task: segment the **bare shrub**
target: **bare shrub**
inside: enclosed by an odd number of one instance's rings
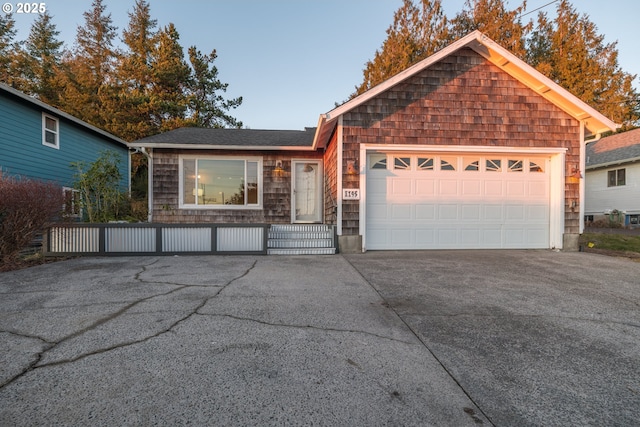
[[[18,177],[9,176],[0,172],[0,271],[5,271],[13,269],[19,264],[19,254],[22,249],[28,246],[37,234],[53,222],[60,216],[64,202],[62,188],[54,183]]]

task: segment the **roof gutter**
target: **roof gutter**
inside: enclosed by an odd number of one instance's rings
[[[631,163],[640,162],[640,156],[636,157],[635,157],[622,160],[618,160],[605,163],[602,163],[595,165],[588,166],[584,169],[589,170],[593,170],[598,169],[619,165]]]
[[[187,149],[200,150],[204,149],[215,150],[264,151],[315,151],[315,146],[255,146],[233,145],[194,144],[168,143],[129,143],[129,146],[137,148],[148,148]]]

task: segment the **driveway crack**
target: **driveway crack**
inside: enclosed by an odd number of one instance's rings
[[[122,343],[82,354],[72,358],[41,364],[39,363],[47,352],[53,350],[59,345],[71,339],[79,336],[91,330],[116,318],[137,305],[154,298],[161,296],[165,296],[191,286],[175,284],[178,287],[167,292],[152,295],[133,302],[129,304],[112,314],[96,321],[90,325],[63,338],[55,342],[49,342],[50,345],[42,351],[35,354],[35,360],[31,363],[21,372],[6,381],[0,385],[0,390],[11,384],[31,371],[42,368],[62,365],[78,361],[88,357],[104,353],[149,341],[171,331],[180,324],[196,314],[212,299],[216,297],[226,288],[236,281],[246,276],[255,266],[258,260],[255,260],[251,266],[240,275],[231,279],[226,283],[217,289],[217,291],[214,295],[204,298],[191,312],[174,322],[166,328],[156,333],[141,339]],[[147,267],[157,262],[157,260],[152,263],[142,268],[134,277],[137,281],[142,281],[139,276],[146,271]]]
[[[226,314],[203,314],[197,313],[204,316],[219,317],[224,317],[242,321],[249,321],[268,326],[279,327],[284,327],[298,329],[306,329],[330,332],[362,334],[382,339],[409,345],[415,344],[415,342],[411,342],[361,330],[337,329],[339,328],[322,327],[310,325],[304,325],[269,322],[252,318],[243,317]]]

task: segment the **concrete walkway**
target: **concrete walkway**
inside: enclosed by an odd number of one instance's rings
[[[81,258],[0,275],[0,425],[22,426],[41,425],[363,425],[451,426],[494,425],[578,424],[623,425],[640,420],[640,263],[588,254],[545,251],[462,251],[458,252],[383,252],[346,256],[254,257],[250,256]],[[550,363],[579,367],[560,376],[553,369],[533,383],[527,381]],[[493,272],[503,266],[511,275]],[[524,380],[532,388],[518,391]],[[605,353],[602,346],[615,342]],[[584,373],[581,382],[572,375]],[[594,269],[604,273],[592,278]],[[581,274],[574,284],[572,274]]]

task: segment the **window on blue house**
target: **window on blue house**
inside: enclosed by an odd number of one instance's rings
[[[46,114],[42,114],[42,141],[43,145],[58,149],[59,147],[59,123],[58,119],[52,116]]]
[[[69,217],[76,218],[81,216],[81,209],[80,192],[77,190],[72,188],[64,187],[63,190],[64,203],[63,210],[65,216]]]

